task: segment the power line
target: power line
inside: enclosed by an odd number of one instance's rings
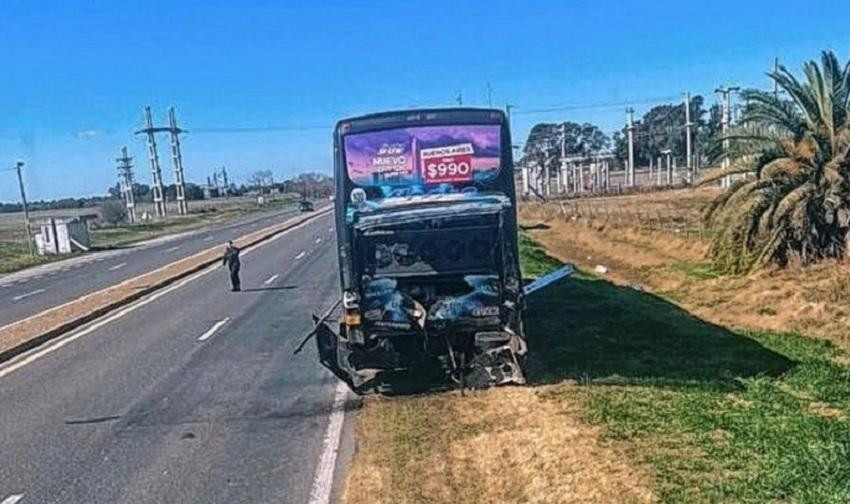
[[[193,128],[192,133],[197,134],[240,133],[270,132],[279,131],[296,131],[319,130],[329,130],[334,128],[334,125],[271,125],[269,126],[226,127]]]
[[[535,109],[524,109],[514,113],[523,115],[574,110],[598,109],[605,108],[617,108],[626,107],[631,105],[650,104],[665,101],[677,100],[679,96],[661,96],[663,97],[648,98],[637,100],[633,100],[617,102],[605,102],[582,104],[575,104]]]

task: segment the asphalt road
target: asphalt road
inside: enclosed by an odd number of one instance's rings
[[[295,214],[297,210],[293,207],[274,212],[256,215],[234,222],[210,228],[157,239],[124,248],[97,252],[0,277],[0,326],[16,321],[149,271],[205,249],[279,222]]]
[[[358,405],[317,362],[313,343],[301,354],[293,357],[292,350],[311,326],[310,312],[322,312],[339,294],[331,215],[325,215],[243,253],[243,293],[230,293],[227,272],[221,268],[205,270],[35,350],[0,365],[0,503],[289,503],[326,502],[328,492],[340,485],[350,449],[350,411]],[[335,458],[340,445],[343,457]]]

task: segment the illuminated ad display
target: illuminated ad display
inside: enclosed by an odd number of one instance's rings
[[[344,139],[344,148],[348,178],[359,186],[391,185],[408,186],[412,185],[433,186],[444,184],[455,186],[465,186],[475,181],[491,179],[497,175],[500,162],[500,125],[463,125],[459,126],[428,126],[387,130],[347,135]]]

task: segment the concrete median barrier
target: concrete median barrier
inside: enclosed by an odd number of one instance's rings
[[[107,313],[216,263],[221,260],[221,245],[216,245],[193,255],[174,262],[147,273],[143,274],[61,305],[51,308],[21,320],[10,323],[0,327],[0,363],[102,316]],[[248,234],[233,241],[240,248],[249,247],[330,212],[333,207],[326,207],[308,215],[298,215],[283,222]]]

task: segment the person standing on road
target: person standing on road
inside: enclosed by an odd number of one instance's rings
[[[232,287],[231,291],[241,291],[241,283],[239,273],[241,265],[239,254],[240,250],[238,247],[234,246],[232,241],[228,241],[225,250],[222,261],[222,264],[228,267],[230,274],[230,279]]]

